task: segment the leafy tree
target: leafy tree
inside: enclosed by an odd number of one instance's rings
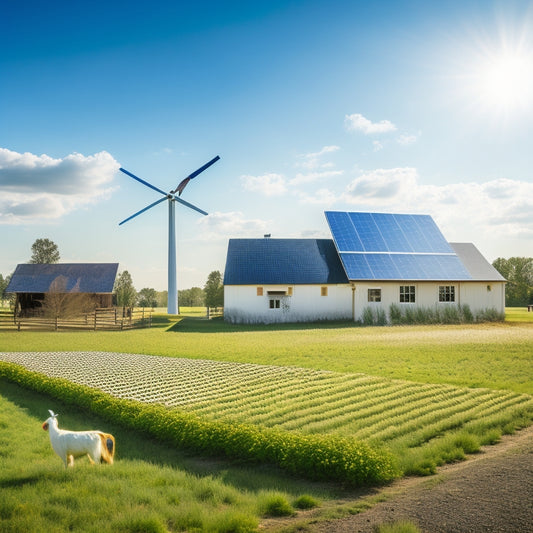
[[[212,271],[209,275],[206,283],[204,288],[205,296],[205,303],[207,307],[214,308],[223,307],[224,297],[224,292],[222,280],[222,276],[220,271]]]
[[[168,301],[168,291],[158,291],[157,294],[157,307],[167,307]]]
[[[33,264],[45,264],[58,263],[60,259],[60,255],[58,247],[54,242],[48,239],[37,239],[32,245],[32,255],[29,262]]]
[[[506,286],[506,306],[514,307],[519,306],[524,306],[533,303],[533,258],[521,257],[512,257],[508,259],[499,258],[494,261],[493,265],[502,276],[506,278],[508,282]]]
[[[125,270],[117,276],[115,283],[114,290],[116,297],[117,305],[123,307],[133,307],[137,298],[137,293],[133,285],[133,282],[131,276],[127,270]]]
[[[5,280],[2,274],[0,274],[0,307],[4,306],[3,305],[3,302],[5,298],[5,290],[7,287],[8,281],[7,277]]]
[[[205,293],[203,288],[197,287],[192,287],[192,288],[180,291],[179,292],[179,300],[181,305],[188,307],[199,307],[205,305]]]
[[[0,306],[2,306],[7,299],[10,306],[13,307],[15,302],[15,294],[11,293],[7,294],[5,291],[11,279],[12,273],[4,278],[3,279],[0,273]]]
[[[144,288],[139,291],[138,295],[137,302],[140,307],[158,307],[158,295],[155,289],[151,288]]]

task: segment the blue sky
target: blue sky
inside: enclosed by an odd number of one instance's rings
[[[9,2],[1,7],[0,41],[0,272],[5,276],[31,257],[31,244],[38,238],[49,238],[58,244],[62,262],[117,262],[131,273],[136,288],[167,289],[167,210],[164,202],[120,227],[117,223],[159,198],[159,194],[117,171],[121,166],[164,190],[174,189],[180,180],[218,154],[222,159],[189,184],[181,197],[210,213],[206,217],[178,205],[178,289],[203,286],[210,271],[223,270],[229,237],[330,237],[323,211],[340,210],[430,214],[451,242],[473,242],[487,258],[533,255],[533,1],[354,1],[154,2]]]

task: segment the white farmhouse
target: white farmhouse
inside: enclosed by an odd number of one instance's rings
[[[230,239],[224,278],[224,315],[226,320],[235,323],[267,323],[349,319],[359,321],[369,309],[388,317],[393,303],[401,310],[420,308],[442,310],[446,307],[467,306],[474,314],[487,310],[505,313],[505,280],[471,243],[448,243],[430,216],[327,211],[325,215],[334,239]]]

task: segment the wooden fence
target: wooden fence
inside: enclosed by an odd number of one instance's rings
[[[81,314],[74,317],[54,317],[36,316],[14,317],[12,313],[0,313],[0,330],[15,329],[19,331],[26,330],[119,330],[148,327],[152,325],[152,313],[150,309],[136,309],[115,307],[97,309],[93,312]]]

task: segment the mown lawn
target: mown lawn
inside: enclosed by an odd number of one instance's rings
[[[208,320],[195,317],[169,317],[162,315],[156,317],[152,329],[111,332],[56,332],[6,331],[0,332],[0,351],[72,351],[89,350],[138,353],[156,355],[300,367],[354,373],[360,372],[378,376],[428,383],[445,383],[460,386],[493,388],[533,394],[533,372],[531,366],[533,355],[533,314],[523,310],[508,310],[510,320],[503,323],[463,325],[379,327],[357,327],[350,323],[343,323],[272,326],[231,326],[218,319]]]

